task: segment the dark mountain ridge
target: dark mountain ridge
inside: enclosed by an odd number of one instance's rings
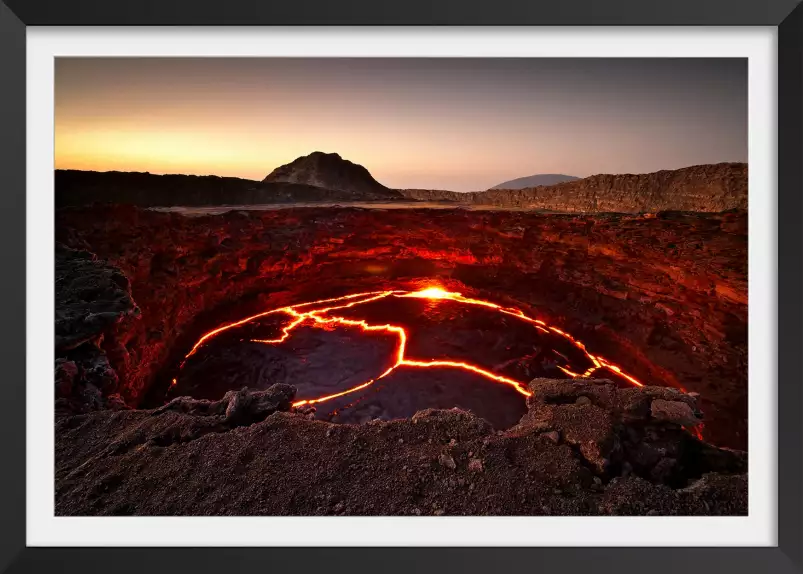
[[[442,190],[407,189],[401,190],[390,189],[378,183],[364,167],[343,159],[339,155],[316,152],[275,169],[262,182],[231,177],[180,175],[159,175],[137,172],[104,172],[55,170],[56,206],[75,206],[96,203],[130,204],[144,207],[175,206],[244,205],[307,202],[422,201],[453,203],[457,205],[486,205],[500,208],[545,210],[581,213],[683,211],[715,212],[747,208],[747,163],[708,164],[644,174],[602,174],[554,185],[515,189],[491,189],[486,191],[465,193]]]

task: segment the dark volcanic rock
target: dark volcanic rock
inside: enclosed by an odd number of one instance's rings
[[[181,399],[153,411],[98,412],[56,419],[56,513],[60,515],[132,514],[143,515],[408,515],[422,513],[457,515],[532,515],[663,514],[670,515],[747,514],[746,455],[707,446],[711,454],[702,455],[688,444],[699,444],[688,432],[669,423],[646,419],[623,424],[620,411],[634,395],[644,394],[647,401],[667,394],[667,388],[620,389],[604,381],[588,382],[581,391],[593,401],[589,406],[566,401],[578,394],[573,381],[538,380],[532,386],[539,390],[530,404],[531,411],[521,424],[503,433],[492,432],[489,424],[467,412],[456,410],[427,410],[409,419],[358,425],[335,425],[287,411],[293,390],[277,385],[260,394],[242,390],[216,402]],[[626,447],[599,446],[611,462],[602,470],[576,445],[576,441],[595,441],[605,434],[626,443],[628,434],[648,430],[661,439],[645,439],[676,456],[675,473],[649,474]],[[542,440],[531,419],[546,416],[558,424],[565,441]],[[605,422],[601,434],[589,433],[590,422],[583,414],[592,406],[602,412]],[[231,419],[232,408],[243,418]],[[635,475],[625,471],[629,466],[638,469]],[[718,457],[730,460],[724,467]]]
[[[276,384],[263,391],[254,391],[244,388],[239,391],[231,391],[225,394],[223,398],[217,401],[200,400],[189,397],[178,397],[161,407],[152,411],[155,416],[168,411],[175,411],[190,415],[219,417],[219,422],[230,427],[245,426],[264,420],[267,416],[275,412],[289,410],[296,391],[294,387],[282,384]]]
[[[529,411],[522,419],[518,427],[539,430],[548,429],[560,435],[563,441],[575,448],[596,473],[611,477],[632,472],[648,480],[674,485],[682,485],[692,477],[701,477],[705,472],[723,471],[731,473],[747,472],[747,461],[744,453],[711,447],[689,434],[699,422],[701,416],[694,398],[673,388],[649,387],[620,389],[608,380],[582,380],[568,384],[563,380],[537,379],[529,383],[533,394],[528,400]],[[665,417],[661,408],[669,404],[686,418]]]
[[[376,181],[364,166],[350,162],[342,158],[336,153],[329,154],[317,151],[305,156],[300,157],[288,164],[278,167],[264,179],[262,183],[292,183],[309,185],[321,188],[355,193],[355,197],[366,199],[400,198],[401,194],[397,191],[387,188]]]
[[[596,213],[601,212],[636,213],[651,213],[670,210],[712,212],[747,208],[747,165],[739,163],[716,164],[693,166],[676,170],[664,170],[647,174],[602,174],[554,185],[513,189],[492,189],[487,191],[466,193],[437,190],[401,190],[404,196],[411,199],[430,201],[451,201],[462,203],[568,212]]]
[[[73,349],[84,343],[95,340],[126,316],[139,313],[131,297],[128,278],[117,268],[97,259],[92,253],[70,249],[57,242],[56,247],[55,291],[56,289],[55,344],[57,352]]]
[[[689,487],[674,490],[666,486],[653,484],[637,476],[630,476],[611,482],[604,492],[599,508],[602,514],[650,516],[673,515],[745,515],[747,483],[747,476],[743,474],[730,475],[708,474],[693,482]]]
[[[54,378],[57,411],[82,412],[110,407],[108,400],[120,408],[119,395],[111,399],[117,393],[119,380],[118,373],[110,364],[108,356],[102,347],[107,336],[113,343],[115,331],[123,320],[138,317],[139,311],[131,296],[129,281],[119,268],[97,258],[90,252],[75,250],[56,244],[56,277],[55,346],[56,356]]]
[[[692,408],[686,403],[678,401],[669,401],[657,399],[652,401],[651,406],[651,410],[652,416],[657,419],[675,423],[684,426],[697,424],[701,421],[696,417]]]

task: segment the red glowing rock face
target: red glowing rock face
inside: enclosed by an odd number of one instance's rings
[[[469,371],[491,381],[512,386],[520,394],[528,397],[532,394],[527,388],[526,381],[519,381],[497,374],[472,363],[452,360],[448,358],[424,360],[407,357],[407,343],[410,335],[403,326],[390,324],[374,325],[363,319],[351,319],[333,313],[387,298],[415,298],[433,301],[446,300],[460,304],[483,307],[531,324],[534,328],[547,333],[553,333],[567,340],[583,353],[593,365],[581,373],[575,372],[571,364],[557,367],[571,378],[588,378],[592,375],[599,377],[603,370],[608,378],[618,378],[637,386],[643,386],[641,382],[625,372],[622,368],[600,356],[589,353],[583,343],[564,331],[535,318],[529,317],[519,309],[501,306],[489,301],[465,297],[459,293],[447,291],[437,286],[415,291],[392,290],[352,294],[341,297],[310,302],[274,309],[223,325],[203,335],[184,358],[181,367],[208,341],[223,332],[274,314],[288,315],[292,320],[281,328],[281,336],[271,339],[251,339],[252,342],[274,345],[280,345],[289,339],[296,328],[302,325],[322,327],[335,327],[340,326],[357,327],[366,333],[377,332],[389,333],[397,337],[395,360],[387,370],[377,377],[337,393],[298,400],[293,406],[311,405],[347,395],[366,388],[400,368],[451,368]]]
[[[334,393],[374,378],[392,365],[397,336],[385,332],[363,333],[357,328],[304,322],[283,345],[243,344],[230,340],[248,330],[252,338],[275,339],[293,318],[286,314],[271,315],[264,330],[257,322],[214,339],[178,372],[176,367],[200,336],[221,325],[266,310],[345,294],[393,289],[418,290],[440,281],[444,289],[520,308],[525,312],[580,338],[592,353],[608,357],[641,382],[697,391],[706,417],[706,438],[715,444],[738,449],[747,448],[747,213],[574,216],[510,211],[341,209],[328,207],[229,213],[211,217],[187,217],[123,207],[99,206],[58,211],[56,230],[58,240],[74,249],[86,249],[121,269],[131,282],[131,293],[142,315],[124,321],[104,337],[102,347],[119,379],[118,391],[129,405],[158,408],[166,398],[185,395],[213,400],[242,385],[260,389],[276,381],[298,386],[298,400]],[[380,308],[370,324],[403,324],[409,335],[408,358],[444,358],[481,364],[486,369],[519,381],[568,377],[556,364],[582,375],[591,365],[579,349],[553,332],[551,337],[533,325],[487,308],[433,300],[389,298],[341,312],[350,319],[366,318],[366,312]],[[362,422],[378,415],[365,405],[407,406],[387,415],[409,417],[418,409],[456,405],[478,413],[477,405],[510,416],[499,424],[502,429],[524,408],[518,391],[462,369],[404,369],[359,392],[322,404],[317,415],[326,421],[330,410],[366,395],[358,405],[341,411],[340,422]],[[393,310],[431,308],[437,316],[444,310],[488,320],[490,328],[473,338],[431,346],[432,337],[453,331],[448,323],[426,323],[426,332]],[[347,343],[349,360],[367,359],[342,386],[331,377],[327,384],[323,351],[304,380],[304,355],[294,355],[283,376],[282,361],[296,347],[307,349],[316,342],[328,348]],[[522,363],[498,371],[505,349],[489,354],[496,333],[525,357],[531,329],[533,343],[554,343],[573,365],[543,347],[552,362],[547,372],[527,372]],[[453,403],[468,386],[477,400]],[[253,360],[244,371],[237,359]],[[608,369],[597,375],[618,380]],[[496,329],[506,320],[511,331]],[[173,377],[179,381],[166,393]],[[262,359],[273,362],[260,369]]]

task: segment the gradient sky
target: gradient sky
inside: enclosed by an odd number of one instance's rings
[[[463,190],[482,190],[509,179],[540,173],[562,173],[582,177],[599,173],[642,173],[697,164],[747,160],[747,62],[743,59],[408,59],[209,58],[205,59],[127,58],[57,58],[55,69],[55,168],[206,174],[261,179],[276,167],[313,151],[334,152],[369,169],[376,179],[389,187]]]

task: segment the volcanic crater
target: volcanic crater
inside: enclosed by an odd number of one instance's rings
[[[276,381],[274,375],[247,367],[255,361],[286,372],[295,384],[323,384],[336,393],[378,376],[393,364],[400,337],[388,329],[361,334],[356,326],[306,319],[283,345],[253,342],[274,339],[282,328],[300,318],[289,312],[272,313],[212,339],[190,361],[185,357],[205,333],[256,314],[334,298],[332,306],[351,305],[321,315],[410,328],[406,357],[412,360],[460,360],[524,384],[536,375],[560,378],[586,374],[596,354],[623,370],[625,377],[608,368],[592,373],[623,381],[674,387],[699,393],[709,402],[707,428],[723,445],[744,446],[745,395],[744,391],[746,351],[746,214],[661,214],[658,218],[620,215],[567,216],[509,212],[499,213],[431,210],[311,209],[229,213],[219,216],[187,217],[118,206],[61,210],[59,227],[62,243],[87,250],[117,265],[128,278],[142,317],[127,318],[102,344],[121,380],[119,393],[131,406],[152,406],[163,401],[176,377],[175,392],[183,389],[200,398],[214,398],[226,385],[224,378],[201,384],[192,373],[199,370],[201,379],[216,379],[203,365],[221,373],[242,368],[238,376],[257,388]],[[328,348],[316,352],[350,364],[353,374],[337,382],[315,383],[312,371],[339,370],[314,355],[295,354],[298,361],[317,361],[306,375],[279,357],[294,345]],[[431,288],[433,297],[414,295]],[[177,366],[187,359],[187,373]]]
[[[240,391],[275,393],[282,384],[295,388],[284,410],[327,423],[353,424],[413,418],[424,409],[457,409],[471,412],[500,432],[520,427],[532,415],[538,379],[583,385],[601,379],[623,392],[646,385],[691,393],[701,407],[684,427],[711,444],[738,449],[746,446],[746,212],[572,215],[452,210],[391,210],[329,207],[258,211],[230,211],[221,215],[193,217],[120,206],[61,208],[57,214],[57,263],[113,268],[109,298],[116,302],[111,323],[62,321],[71,336],[57,344],[57,412],[63,417],[90,417],[98,411],[160,412],[191,397],[212,413],[221,399],[230,405]],[[74,468],[71,462],[61,470],[63,507],[84,512],[98,502],[77,501],[69,485]],[[66,281],[76,307],[98,293],[82,294],[84,286]]]
[[[229,390],[242,388],[263,389],[275,383],[293,384],[299,392],[293,407],[313,407],[324,420],[361,423],[377,418],[388,420],[409,417],[424,408],[465,408],[503,429],[515,425],[525,412],[524,398],[531,395],[526,383],[534,378],[609,378],[623,385],[644,385],[608,359],[593,354],[571,334],[517,309],[432,286],[412,291],[399,289],[358,293],[277,308],[221,325],[200,337],[180,363],[165,397],[186,396],[216,400]]]

